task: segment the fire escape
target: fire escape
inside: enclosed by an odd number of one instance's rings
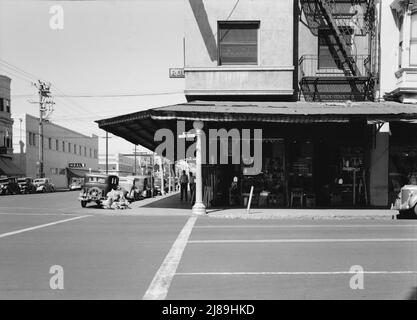
[[[305,23],[313,34],[319,38],[319,52],[318,56],[308,55],[302,56],[299,61],[299,82],[301,91],[306,101],[343,101],[347,100],[358,101],[373,100],[374,76],[371,69],[371,58],[369,48],[362,54],[357,54],[358,49],[357,38],[361,37],[360,51],[365,39],[369,39],[373,36],[374,20],[374,0],[300,0],[305,19]]]

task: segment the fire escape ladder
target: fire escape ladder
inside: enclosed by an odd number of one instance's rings
[[[324,18],[329,28],[335,39],[337,46],[329,46],[330,51],[335,58],[335,60],[339,61],[342,67],[345,76],[360,76],[360,72],[357,66],[355,61],[349,53],[350,49],[345,37],[340,28],[333,17],[333,13],[332,6],[335,7],[336,3],[332,0],[318,0],[318,4],[320,7]]]

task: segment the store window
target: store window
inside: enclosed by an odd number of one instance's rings
[[[8,113],[12,112],[11,111],[10,105],[10,101],[6,99],[4,100],[5,102],[5,111]]]
[[[265,146],[262,157],[262,173],[258,175],[243,175],[241,187],[242,197],[241,203],[245,206],[247,205],[251,188],[253,185],[254,189],[253,192],[252,205],[260,207],[282,207],[286,205],[286,193],[285,170],[285,146],[284,139],[274,138],[272,139],[263,139],[263,143]]]
[[[219,54],[219,65],[254,65],[258,64],[258,39],[259,21],[225,21],[223,22],[218,22],[218,32]]]
[[[408,146],[402,146],[394,145],[390,146],[389,167],[389,192],[390,202],[393,202],[403,186],[409,184],[417,184],[417,147],[412,145]]]

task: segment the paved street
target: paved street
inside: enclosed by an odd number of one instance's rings
[[[78,192],[62,192],[50,194],[6,196],[0,197],[0,299],[227,299],[407,299],[417,285],[417,224],[415,220],[366,219],[282,219],[268,220],[220,219],[207,216],[192,217],[187,209],[179,209],[183,214],[171,214],[169,199],[160,200],[160,210],[157,202],[127,211],[106,210],[95,208],[81,209],[77,200]],[[50,268],[55,265],[62,266],[64,273],[64,290],[50,289]],[[363,289],[351,289],[350,284],[352,276],[363,276]],[[349,273],[353,266],[361,266],[363,273]]]

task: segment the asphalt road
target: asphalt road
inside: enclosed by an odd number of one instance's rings
[[[248,220],[170,215],[165,201],[160,215],[146,214],[146,208],[139,214],[126,214],[93,208],[83,210],[76,199],[79,192],[63,192],[51,194],[0,196],[0,299],[235,299],[407,299],[417,285],[417,222],[412,220]],[[52,289],[50,281],[58,274],[51,266],[62,266],[64,289]]]

